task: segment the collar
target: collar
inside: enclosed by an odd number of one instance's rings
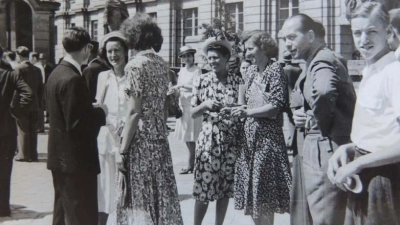
[[[381,72],[385,67],[387,65],[395,61],[396,61],[395,54],[395,53],[391,51],[385,55],[379,59],[379,60],[374,63],[370,65],[367,65],[364,69],[365,72],[373,70],[373,69],[377,71],[377,72]]]
[[[151,53],[154,54],[156,54],[154,50],[151,48],[149,49],[140,51],[135,55],[138,56]]]
[[[322,43],[313,50],[311,52],[309,56],[306,61],[306,64],[309,65],[312,60],[313,60],[319,51],[326,47],[327,46],[323,43]]]
[[[68,55],[67,55],[62,59],[70,63],[77,68],[77,69],[80,73],[81,76],[82,74],[80,64],[70,56]]]
[[[394,53],[397,60],[400,61],[400,46],[399,46]]]

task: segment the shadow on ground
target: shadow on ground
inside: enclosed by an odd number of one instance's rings
[[[27,210],[25,206],[17,205],[11,205],[11,216],[7,217],[0,217],[0,223],[8,221],[21,220],[38,219],[43,218],[48,215],[52,215],[54,213],[52,212],[38,212],[31,210]]]

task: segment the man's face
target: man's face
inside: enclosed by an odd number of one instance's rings
[[[400,44],[400,31],[397,31],[397,29],[393,27],[390,27],[390,31],[391,31],[388,38],[388,44],[390,49],[394,51],[399,48]]]
[[[36,57],[31,56],[30,55],[29,60],[32,64],[36,64],[38,60],[37,59]]]
[[[367,18],[360,17],[358,18],[353,18],[351,21],[351,26],[354,42],[356,47],[365,60],[369,63],[374,63],[387,53],[389,50],[387,42],[388,35],[387,28],[377,15],[372,14]]]
[[[296,19],[290,19],[285,22],[282,28],[283,40],[285,41],[285,45],[287,49],[291,54],[294,59],[301,59],[306,60],[310,51],[312,41],[309,39],[308,32],[307,33],[303,33],[300,31],[301,27],[301,23],[300,22],[295,20]]]

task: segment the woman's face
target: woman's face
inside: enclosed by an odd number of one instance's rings
[[[245,75],[246,72],[248,67],[251,65],[249,62],[245,61],[243,61],[240,66],[240,71],[241,75]]]
[[[227,56],[223,56],[219,51],[215,50],[208,50],[207,55],[208,62],[211,68],[214,72],[220,72],[226,70],[226,65],[228,61]]]
[[[254,64],[256,64],[261,60],[265,60],[266,58],[266,52],[256,45],[252,39],[250,38],[249,40],[245,42],[246,50],[246,59],[252,60],[250,61]]]
[[[122,45],[119,41],[108,41],[106,45],[107,58],[110,64],[114,67],[122,65],[126,63],[126,54],[125,50]]]
[[[188,53],[181,56],[181,62],[184,64],[188,64],[190,65],[194,63],[194,59],[193,55],[194,54]]]

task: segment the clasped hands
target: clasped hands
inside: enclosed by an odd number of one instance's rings
[[[223,103],[219,101],[215,100],[208,100],[203,103],[205,108],[208,110],[213,111],[218,111],[224,115],[230,115],[234,117],[243,118],[247,117],[248,115],[247,107],[246,105],[236,106],[232,106],[226,105]]]

